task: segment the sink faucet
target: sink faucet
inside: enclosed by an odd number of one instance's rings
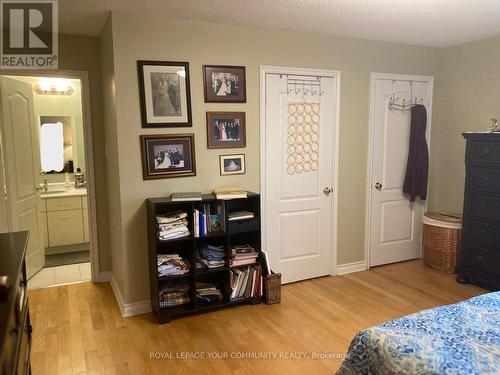
[[[48,190],[48,180],[46,179],[44,179],[43,184],[43,192],[47,192]]]

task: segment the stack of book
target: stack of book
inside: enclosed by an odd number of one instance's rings
[[[179,238],[186,237],[190,235],[188,228],[187,213],[179,211],[176,211],[165,215],[157,216],[156,217],[158,229],[158,238],[161,240],[169,240]]]
[[[226,264],[224,259],[225,255],[225,251],[223,246],[207,245],[199,250],[199,257],[196,264],[196,268],[208,268],[210,269],[222,267]]]
[[[158,254],[157,256],[158,274],[160,277],[165,276],[182,275],[189,272],[189,262],[181,257],[177,254]]]
[[[210,302],[215,302],[220,300],[224,297],[222,293],[215,283],[196,282],[196,298],[201,301],[209,303]]]
[[[247,192],[241,188],[237,187],[234,187],[230,188],[222,188],[214,189],[214,191],[213,192],[217,199],[225,200],[241,198],[247,198]]]
[[[235,221],[251,219],[255,217],[255,215],[253,212],[247,211],[235,211],[229,213],[228,221]]]
[[[177,193],[172,193],[171,196],[171,201],[173,202],[186,201],[200,201],[202,200],[202,196],[201,192],[189,192],[181,193],[183,192],[179,192]]]
[[[257,258],[259,254],[252,246],[248,245],[240,245],[236,246],[232,246],[231,253],[230,265],[231,267],[244,265],[256,263]]]
[[[172,307],[182,305],[190,302],[189,291],[189,285],[188,280],[184,279],[178,279],[174,280],[171,280],[167,282],[162,282],[159,289],[159,305],[161,308]]]
[[[214,232],[225,231],[225,215],[223,207],[219,204],[214,207],[210,204],[204,204],[201,210],[195,209],[193,213],[193,229],[195,237],[203,237],[207,235],[207,233]]]
[[[242,270],[238,269],[230,270],[230,283],[231,291],[230,300],[233,301],[249,298],[257,296],[262,296],[262,274],[260,266],[250,266],[247,268]]]

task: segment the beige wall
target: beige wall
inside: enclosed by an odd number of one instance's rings
[[[95,37],[68,35],[59,35],[59,69],[64,70],[70,70],[87,71],[89,75],[91,118],[95,178],[96,188],[97,222],[98,227],[99,257],[100,271],[109,270],[110,266],[109,241],[107,195],[106,187],[107,183],[106,166],[104,162],[104,157],[105,145],[102,112],[101,65],[100,57],[99,38]]]
[[[167,196],[174,191],[202,190],[209,193],[214,187],[238,185],[253,191],[259,191],[259,65],[270,65],[332,69],[342,71],[341,89],[340,146],[338,248],[338,264],[364,260],[364,236],[370,72],[379,72],[432,75],[436,72],[436,49],[301,33],[238,27],[207,23],[173,20],[157,16],[113,12],[112,33],[116,102],[117,153],[114,157],[116,164],[108,161],[108,169],[116,167],[119,181],[122,235],[122,252],[124,281],[122,293],[126,303],[148,299],[145,197]],[[190,65],[193,118],[194,128],[158,129],[141,129],[136,61],[140,60],[188,61]],[[142,180],[139,140],[139,134],[181,133],[194,132],[196,136],[197,177],[146,181]],[[245,65],[247,69],[247,104],[207,104],[203,102],[202,64],[224,64]],[[239,110],[247,112],[247,148],[219,151],[206,149],[205,112],[210,110]],[[245,152],[247,160],[247,174],[241,176],[219,177],[217,156],[230,151]],[[113,209],[113,222],[117,212]],[[109,40],[109,30],[104,31]]]
[[[436,84],[433,127],[432,135],[433,141],[431,148],[432,156],[430,194],[430,208],[438,210],[462,212],[465,169],[464,163],[465,153],[465,141],[461,134],[466,131],[477,130],[486,131],[489,127],[490,118],[500,118],[500,37],[498,37],[439,50],[439,67]]]
[[[115,82],[112,27],[112,19],[109,17],[102,31],[100,45],[101,57],[103,99],[103,110],[104,128],[106,143],[106,156],[105,160],[106,168],[108,173],[107,184],[104,188],[108,200],[109,214],[109,250],[111,262],[111,270],[120,290],[124,290],[124,261],[122,241],[122,214],[120,190],[120,178],[117,136],[117,131],[115,97]]]

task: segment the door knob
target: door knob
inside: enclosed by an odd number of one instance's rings
[[[42,192],[43,190],[44,189],[42,184],[39,184],[35,185],[35,190],[38,192]]]
[[[375,185],[375,189],[379,190],[380,192],[382,189],[383,185],[381,183],[377,182]]]
[[[325,187],[323,190],[323,193],[327,196],[334,191],[333,190],[333,189],[329,187]]]

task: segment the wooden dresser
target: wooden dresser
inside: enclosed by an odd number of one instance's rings
[[[466,140],[466,177],[463,215],[464,219],[463,225],[461,249],[457,271],[457,282],[468,282],[496,290],[500,289],[500,133],[463,133]]]
[[[30,359],[31,329],[27,296],[26,291],[27,281],[25,267],[25,257],[28,239],[28,232],[17,232],[0,234],[0,357],[0,375],[23,374],[31,374]],[[7,276],[7,283],[4,282]]]

